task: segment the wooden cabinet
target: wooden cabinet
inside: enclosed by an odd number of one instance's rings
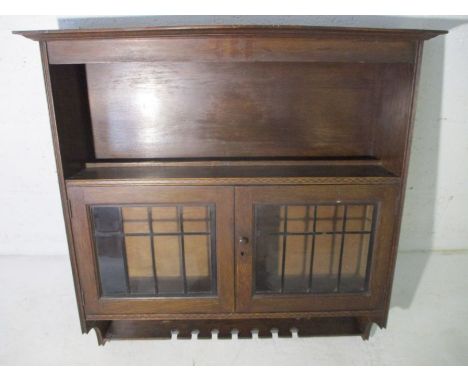
[[[424,40],[446,32],[438,31],[295,27],[225,26],[101,30],[77,30],[17,32],[40,42],[56,159],[82,332],[95,328],[100,344],[111,338],[167,338],[177,329],[179,338],[188,338],[195,329],[199,338],[210,338],[214,329],[220,338],[228,338],[235,329],[240,337],[250,337],[252,329],[267,338],[275,328],[280,336],[290,336],[294,327],[300,336],[361,334],[366,339],[372,323],[386,327],[408,163],[416,85]]]

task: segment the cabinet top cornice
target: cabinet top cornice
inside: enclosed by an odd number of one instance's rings
[[[133,28],[99,29],[72,29],[52,30],[18,31],[12,32],[37,41],[62,40],[97,39],[138,38],[175,37],[180,36],[186,37],[209,36],[265,36],[331,38],[375,39],[426,40],[449,32],[440,30],[398,29],[366,28],[331,27],[276,25],[211,25],[209,26],[176,26]]]

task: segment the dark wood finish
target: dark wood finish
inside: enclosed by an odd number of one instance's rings
[[[340,184],[347,183],[370,184],[392,184],[399,183],[399,178],[394,176],[381,166],[371,165],[316,165],[312,163],[308,165],[284,165],[270,166],[244,165],[210,166],[206,165],[196,166],[118,166],[112,167],[108,166],[100,167],[92,166],[77,173],[67,180],[67,184],[78,186],[95,185],[99,183],[104,185],[132,183],[145,184],[191,184],[198,185],[203,184],[212,185],[269,184]]]
[[[364,337],[368,337],[367,327],[362,327],[360,318],[348,317],[337,317],[333,318],[293,319],[285,319],[281,320],[275,319],[205,320],[169,321],[113,321],[101,340],[103,342],[108,339],[135,339],[152,338],[171,339],[173,335],[180,339],[190,339],[194,336],[200,339],[211,339],[215,337],[219,339],[243,338],[251,338],[256,335],[260,338],[270,338],[275,334],[280,338],[291,338],[295,333],[300,337],[336,335],[360,335]]]
[[[400,187],[399,204],[394,220],[395,228],[393,239],[392,254],[391,263],[389,271],[387,274],[387,279],[385,287],[385,309],[386,313],[383,319],[382,326],[386,328],[390,306],[390,302],[395,265],[399,239],[406,187],[406,185],[408,174],[411,145],[413,135],[414,121],[416,109],[415,105],[416,101],[417,90],[420,74],[421,63],[423,51],[423,43],[421,40],[418,44],[418,48],[416,58],[416,64],[413,69],[413,73],[411,87],[411,102],[409,108],[410,112],[406,121],[402,121],[406,127],[406,140],[403,144],[403,148],[401,153],[402,157],[402,171],[401,175],[402,183]]]
[[[403,63],[412,62],[413,57],[414,45],[411,41],[387,41],[377,44],[371,40],[367,41],[361,38],[349,41],[338,39],[323,39],[312,35],[307,37],[297,37],[293,39],[286,37],[246,37],[230,36],[177,38],[167,37],[161,37],[155,40],[151,39],[107,39],[50,41],[50,61],[54,64],[125,62],[171,61],[224,62],[353,62],[379,63],[386,62]]]
[[[363,156],[370,155],[373,137],[373,117],[372,112],[376,66],[363,64],[309,64],[301,62],[209,63],[178,62],[145,64],[139,63],[91,64],[86,66],[96,155],[97,159],[134,158],[229,157],[278,157]]]
[[[82,292],[81,281],[79,277],[77,265],[77,258],[73,241],[73,235],[71,227],[71,218],[65,182],[65,177],[64,164],[62,160],[61,143],[60,143],[54,103],[50,73],[50,68],[47,51],[47,46],[45,42],[40,42],[41,59],[43,68],[43,73],[48,106],[49,115],[53,145],[61,199],[66,232],[73,278],[75,289],[75,293],[80,321],[80,325],[82,333],[87,333],[91,327],[86,320],[85,315],[85,310],[82,297]]]
[[[49,67],[50,75],[50,85],[52,89],[54,104],[55,115],[64,175],[66,177],[70,176],[83,168],[85,163],[95,159],[93,141],[91,131],[91,122],[88,98],[88,94],[85,69],[85,65],[52,65]]]
[[[218,328],[220,338],[229,338],[232,329],[238,329],[239,337],[250,338],[252,329],[257,329],[260,337],[269,337],[274,326],[281,336],[289,336],[294,325],[301,335],[359,334],[366,339],[373,323],[386,327],[408,167],[417,83],[424,40],[446,33],[442,31],[281,26],[202,26],[131,29],[109,29],[15,32],[40,42],[56,162],[82,332],[95,328],[100,344],[109,339],[138,338],[169,338],[172,329],[179,330],[179,338],[187,338],[197,329],[199,338],[210,338],[211,329]],[[101,292],[97,255],[93,242],[91,205],[151,205],[156,203],[179,204],[208,203],[215,206],[216,240],[209,245],[216,249],[217,293],[209,296],[157,297],[104,297]],[[254,252],[252,233],[255,203],[313,204],[313,223],[318,204],[337,203],[371,203],[378,212],[372,219],[372,239],[365,289],[345,294],[338,285],[349,276],[341,273],[346,260],[342,235],[337,291],[320,294],[308,289],[308,294],[254,294]],[[276,270],[281,273],[281,292],[285,292],[285,255]],[[287,235],[290,228],[284,218],[283,229]],[[283,240],[282,253],[289,249]],[[123,258],[128,276],[127,255]],[[281,250],[279,241],[271,248]],[[184,286],[190,280],[184,272]],[[179,231],[185,229],[179,218]],[[187,261],[182,248],[181,261]]]
[[[408,123],[410,119],[412,104],[414,80],[416,67],[411,65],[403,66],[386,65],[381,68],[381,74],[377,83],[380,102],[376,111],[376,123],[379,133],[375,135],[374,150],[374,155],[382,160],[383,166],[390,171],[398,175],[402,174],[405,155],[406,145],[408,141]]]
[[[266,36],[282,36],[287,37],[316,36],[324,38],[333,38],[348,39],[361,38],[381,40],[393,39],[398,40],[426,40],[449,32],[440,30],[396,29],[372,28],[329,27],[280,25],[208,25],[200,26],[172,26],[139,28],[73,29],[29,31],[17,31],[12,33],[23,35],[28,38],[38,41],[94,39],[145,38],[151,38],[169,36],[173,37],[188,36]]]
[[[373,321],[380,325],[379,317],[383,317],[385,311],[373,310],[351,310],[329,311],[321,310],[323,311],[307,312],[248,312],[218,313],[214,314],[208,313],[203,314],[197,313],[182,313],[184,314],[168,313],[134,314],[101,314],[97,315],[91,314],[87,315],[87,320],[95,320],[98,322],[109,320],[126,320],[137,319],[142,321],[163,320],[196,320],[215,319],[219,320],[234,319],[264,319],[268,318],[283,319],[298,319],[302,318],[306,319],[324,317],[338,317],[342,316],[351,317],[373,317]]]

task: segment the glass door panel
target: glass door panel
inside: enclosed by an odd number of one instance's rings
[[[86,313],[96,315],[117,314],[143,314],[233,312],[234,307],[233,214],[234,193],[232,187],[120,186],[102,187],[82,186],[68,188],[72,211],[72,225],[77,255],[78,266],[83,284]]]
[[[101,293],[105,297],[171,296],[216,295],[216,268],[215,239],[215,207],[210,205],[186,206],[182,205],[146,206],[91,206],[94,240],[100,278]]]
[[[254,204],[255,228],[255,294],[268,293],[328,293],[361,292],[367,290],[367,275],[373,231],[374,213],[378,210],[374,204],[352,204],[335,203],[331,204],[282,205],[268,204]]]
[[[397,188],[393,186],[347,186],[324,186],[300,186],[262,187],[261,192],[255,187],[236,187],[237,280],[237,306],[240,311],[308,311],[329,309],[374,309],[383,290],[382,285],[391,254],[393,227],[392,223]]]

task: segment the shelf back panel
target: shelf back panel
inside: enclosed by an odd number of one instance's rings
[[[367,156],[371,154],[373,137],[373,111],[375,80],[378,64],[358,64],[287,62],[237,63],[159,62],[155,63],[127,63],[87,64],[87,77],[96,159],[124,158],[233,157],[319,157]]]

